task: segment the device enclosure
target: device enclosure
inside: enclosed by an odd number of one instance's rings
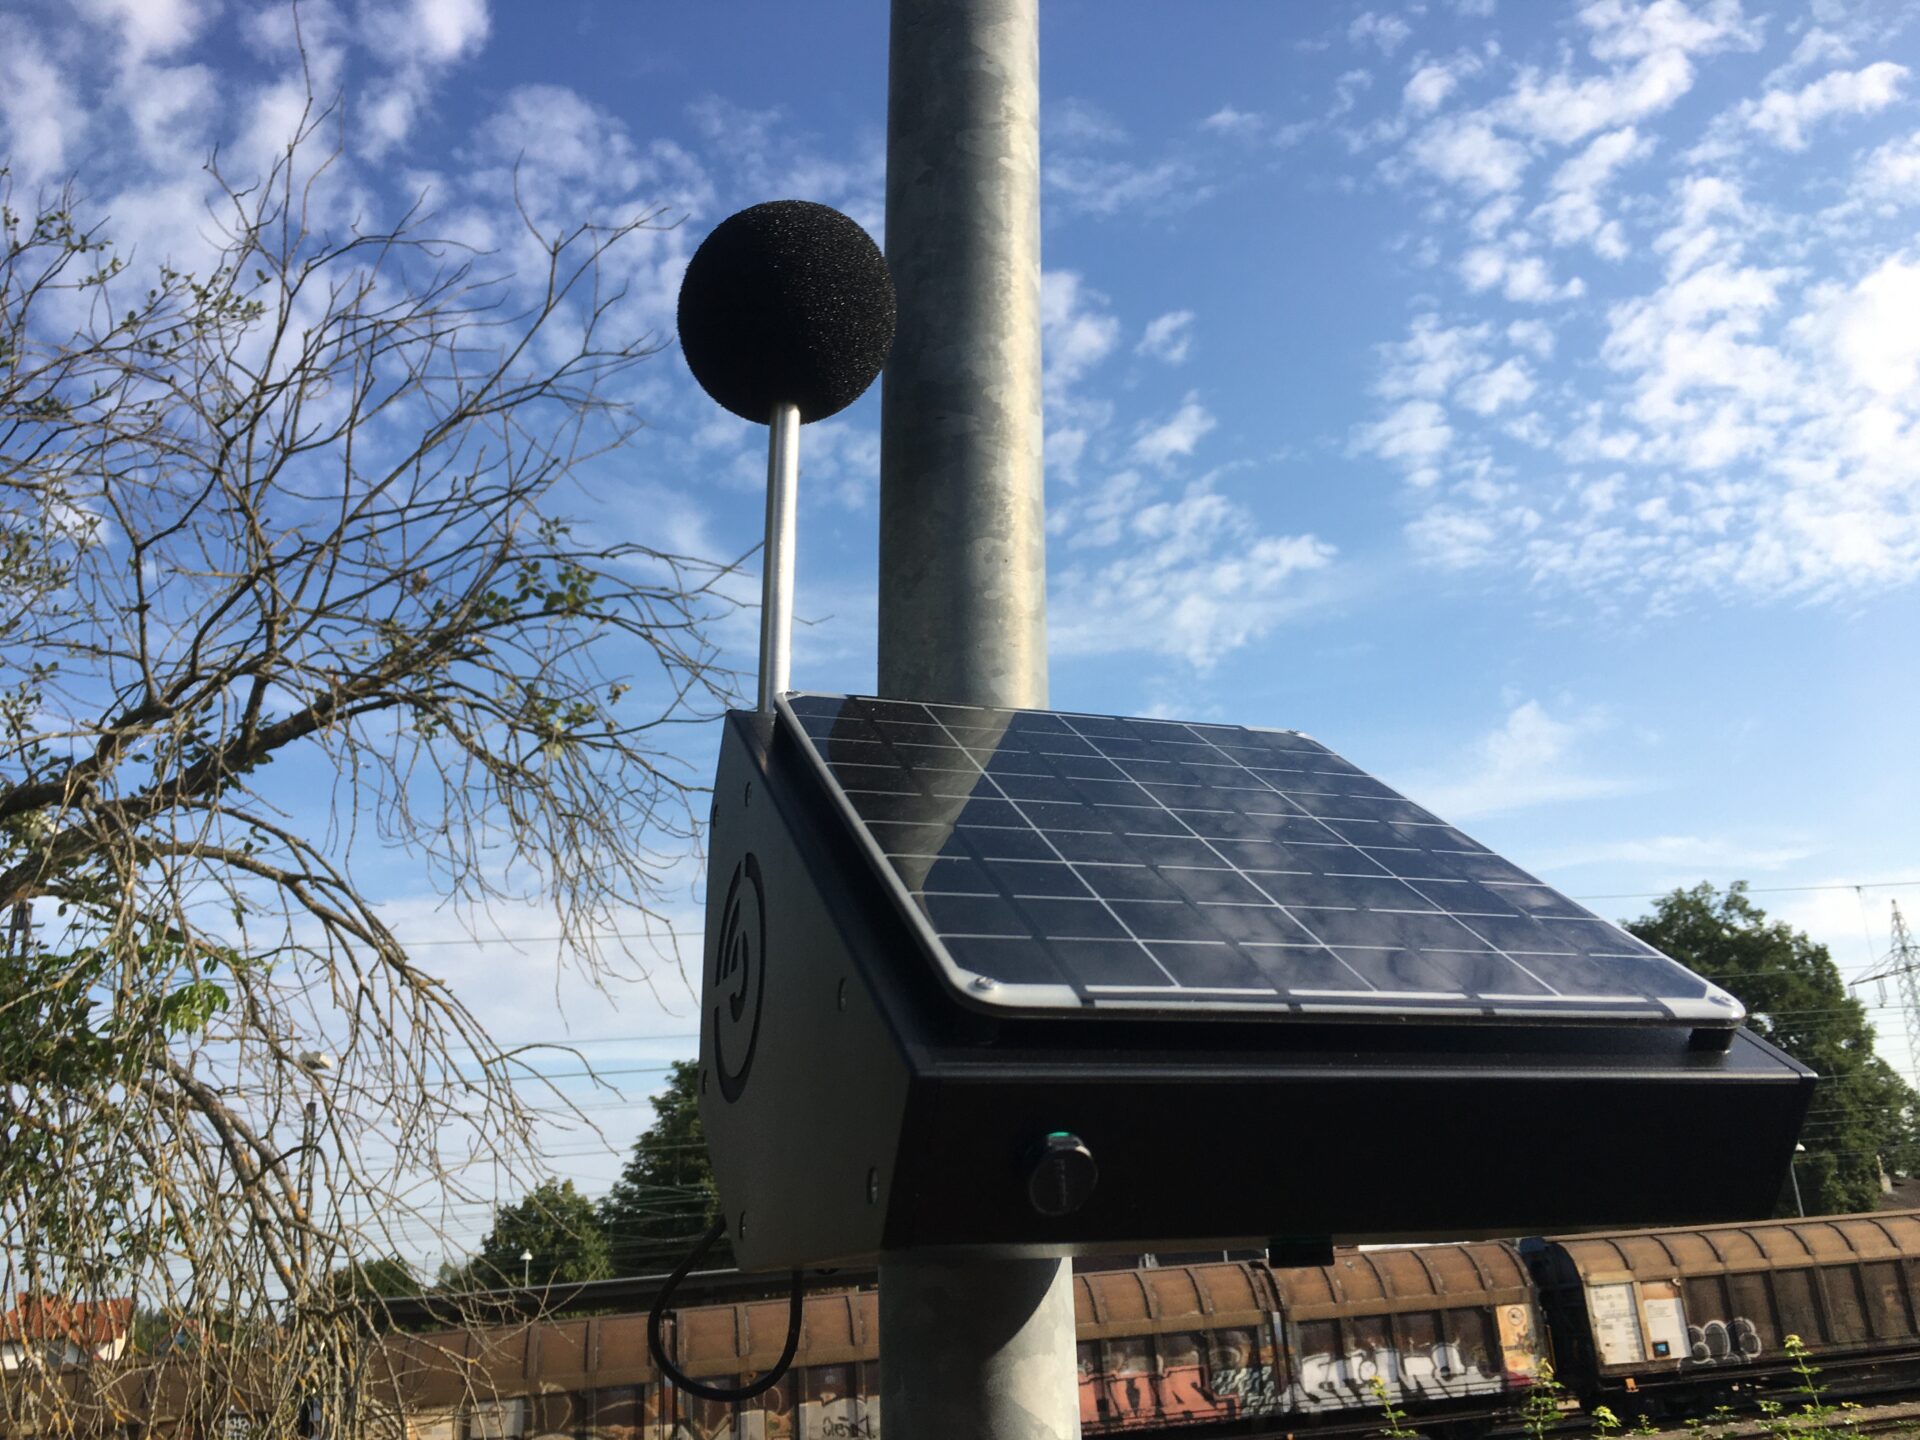
[[[789,725],[763,713],[733,712],[725,722],[713,804],[701,1023],[700,1108],[735,1259],[746,1270],[869,1263],[884,1251],[970,1249],[1020,1256],[1501,1235],[1751,1218],[1773,1210],[1815,1082],[1813,1074],[1744,1028],[1724,1051],[1690,1044],[1686,1028],[1092,1015],[1005,1017],[966,1005],[945,982]],[[1028,1185],[1049,1135],[1084,1141],[1099,1175],[1083,1204],[1065,1214],[1041,1214]]]

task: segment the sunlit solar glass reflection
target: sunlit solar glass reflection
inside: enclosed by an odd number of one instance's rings
[[[1730,1028],[1744,1017],[1734,998],[1489,850],[1312,739],[1297,733],[1198,723],[799,694],[783,702],[841,810],[926,936],[946,977],[973,1002],[1022,1009],[1249,1009],[1286,1014],[1643,1022]]]

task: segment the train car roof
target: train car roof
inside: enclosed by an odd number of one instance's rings
[[[1332,1266],[1282,1269],[1272,1271],[1289,1319],[1303,1321],[1353,1315],[1368,1315],[1529,1302],[1532,1298],[1528,1274],[1517,1249],[1507,1242],[1491,1241],[1337,1251]]]
[[[1583,1282],[1607,1278],[1665,1278],[1856,1261],[1920,1257],[1920,1210],[1859,1215],[1737,1222],[1705,1226],[1548,1237],[1537,1244],[1563,1253]]]

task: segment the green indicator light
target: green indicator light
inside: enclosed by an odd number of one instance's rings
[[[1068,1139],[1073,1138],[1072,1132],[1062,1131],[1049,1132],[1047,1139]]]

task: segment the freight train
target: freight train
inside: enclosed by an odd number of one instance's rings
[[[1328,1266],[1284,1268],[1233,1258],[1088,1271],[1075,1275],[1080,1413],[1087,1436],[1163,1433],[1323,1440],[1381,1431],[1383,1392],[1429,1440],[1475,1440],[1512,1416],[1551,1364],[1558,1379],[1582,1404],[1666,1419],[1791,1392],[1796,1384],[1785,1337],[1798,1334],[1837,1399],[1920,1392],[1920,1210],[1527,1240],[1338,1250]],[[587,1314],[370,1338],[350,1385],[364,1435],[393,1440],[874,1440],[881,1434],[877,1297],[869,1282],[810,1294],[794,1366],[770,1391],[741,1405],[706,1402],[662,1378],[648,1355],[645,1313]],[[666,1316],[665,1340],[682,1372],[724,1386],[767,1370],[787,1340],[788,1301],[738,1277],[711,1280]],[[102,1440],[241,1437],[253,1432],[243,1397],[215,1421],[187,1411],[163,1361],[111,1377],[115,1414],[97,1429]],[[645,1299],[633,1282],[610,1282],[574,1299],[588,1306]],[[31,1440],[31,1425],[4,1438]]]
[[[1662,1418],[1792,1390],[1785,1336],[1798,1334],[1839,1397],[1920,1389],[1920,1211],[1501,1242],[1339,1250],[1330,1266],[1276,1269],[1252,1260],[1093,1271],[1075,1276],[1080,1407],[1086,1435],[1189,1429],[1225,1436],[1378,1432],[1381,1388],[1434,1440],[1471,1440],[1509,1416],[1548,1364],[1581,1403]],[[388,1337],[383,1346],[387,1389],[411,1440],[831,1440],[880,1435],[876,1294],[867,1286],[811,1295],[793,1370],[761,1398],[735,1405],[699,1400],[660,1378],[647,1355],[644,1314],[545,1320],[483,1331]],[[677,1308],[666,1332],[677,1365],[690,1375],[727,1385],[771,1367],[786,1340],[787,1303],[773,1298]]]

